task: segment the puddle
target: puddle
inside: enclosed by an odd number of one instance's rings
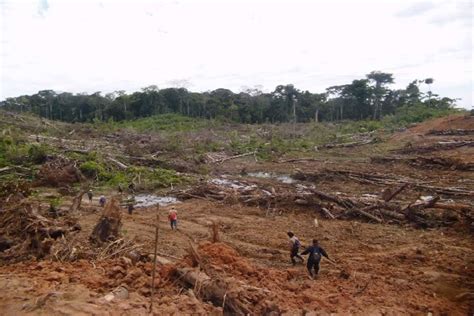
[[[222,178],[216,178],[211,180],[210,179],[210,183],[221,186],[228,187],[235,189],[252,189],[258,187],[255,185],[248,185],[235,180],[226,179]]]
[[[148,207],[159,204],[161,206],[166,206],[172,204],[180,203],[181,202],[174,197],[168,197],[158,196],[150,194],[141,194],[135,196],[136,207]]]
[[[273,178],[279,181],[280,182],[288,184],[294,183],[296,181],[289,175],[279,174],[267,172],[251,172],[247,175],[251,177],[262,178]]]

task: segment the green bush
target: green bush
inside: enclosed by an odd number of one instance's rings
[[[440,109],[429,107],[426,105],[420,103],[415,105],[408,105],[397,109],[394,116],[390,117],[391,122],[393,123],[407,125],[405,124],[416,123],[421,122],[431,118],[440,117],[459,112],[455,109]]]
[[[119,184],[123,186],[124,187],[129,186],[127,185],[131,182],[131,178],[128,175],[123,172],[114,172],[111,176],[107,181],[107,185],[114,187],[117,187]]]
[[[29,147],[21,144],[15,144],[8,146],[6,150],[5,155],[6,160],[13,164],[19,165],[22,164],[27,163],[29,160]]]
[[[108,180],[111,176],[105,169],[102,165],[95,161],[89,161],[91,160],[81,163],[79,168],[83,174],[89,177],[96,178],[100,180]]]
[[[177,174],[176,171],[172,170],[165,169],[159,168],[157,168],[152,171],[151,175],[151,179],[153,186],[153,187],[157,188],[168,187],[172,185],[175,185],[180,184],[186,182],[185,178]]]
[[[47,156],[48,149],[47,146],[43,145],[38,145],[32,144],[28,150],[28,153],[30,161],[36,164],[38,164],[42,163],[46,160]]]

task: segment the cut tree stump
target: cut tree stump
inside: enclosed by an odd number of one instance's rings
[[[112,198],[105,206],[103,213],[101,217],[98,222],[94,228],[90,237],[91,241],[100,244],[111,240],[115,240],[120,235],[121,221],[121,210],[118,199]]]

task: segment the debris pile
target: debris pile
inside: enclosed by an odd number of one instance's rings
[[[443,201],[438,195],[431,197],[414,201],[394,200],[398,195],[407,188],[416,189],[422,188],[437,191],[441,194],[467,196],[474,196],[474,192],[456,188],[442,188],[434,187],[404,179],[387,178],[378,174],[366,175],[361,173],[340,171],[331,173],[327,172],[317,173],[299,173],[293,176],[297,179],[316,182],[324,177],[349,177],[364,183],[383,184],[387,188],[380,194],[374,195],[350,196],[339,193],[334,195],[318,190],[313,186],[302,185],[294,186],[286,186],[282,185],[264,189],[256,185],[226,187],[210,183],[206,183],[178,193],[178,197],[182,199],[197,198],[215,200],[230,204],[240,203],[250,206],[259,206],[268,209],[289,209],[297,207],[314,209],[325,217],[332,219],[364,219],[372,222],[401,224],[411,223],[418,227],[430,227],[449,226],[472,217],[473,206],[469,204],[454,203],[450,201]]]
[[[4,205],[10,203],[15,203],[20,201],[24,198],[29,196],[31,193],[31,188],[29,183],[25,181],[10,181],[8,182],[4,182],[0,183],[0,201],[4,207]]]
[[[447,129],[445,130],[433,130],[429,131],[426,135],[443,136],[459,136],[470,135],[474,135],[474,129]]]
[[[321,180],[334,179],[349,179],[364,184],[381,185],[388,186],[408,184],[414,189],[422,191],[427,191],[449,196],[457,196],[474,197],[474,191],[469,190],[461,187],[443,187],[430,185],[429,182],[419,180],[404,176],[398,176],[374,172],[366,173],[351,170],[333,169],[325,169],[319,172],[298,172],[292,176],[293,178],[304,181],[317,182]]]
[[[179,265],[174,272],[174,278],[180,281],[184,286],[194,289],[193,294],[203,301],[210,301],[217,307],[222,307],[225,312],[236,315],[281,313],[275,300],[276,296],[267,288],[254,286],[247,283],[248,279],[255,278],[262,278],[266,276],[268,270],[257,267],[245,259],[240,257],[238,253],[232,248],[222,243],[203,243],[197,249],[191,244],[190,256],[193,263],[193,267]],[[239,276],[244,280],[239,280]]]
[[[454,158],[432,157],[420,157],[409,158],[397,157],[372,157],[371,162],[384,164],[387,163],[405,163],[415,167],[426,169],[427,168],[431,169],[452,170],[470,171],[474,171],[474,163],[469,162],[465,162],[459,159]]]
[[[328,143],[322,146],[322,148],[342,148],[347,147],[347,148],[365,145],[377,142],[377,138],[373,136],[374,132],[368,132],[366,133],[362,133],[347,135],[340,135],[343,136],[350,136],[351,141],[350,142],[338,143]]]
[[[80,230],[80,227],[74,219],[68,218],[63,218],[59,220],[53,220],[40,215],[38,206],[33,205],[25,200],[20,203],[3,210],[0,213],[0,225],[1,247],[0,260],[10,262],[14,262],[31,258],[35,258],[39,259],[49,257],[54,257],[55,253],[61,251],[62,247],[55,244],[60,240],[75,231]],[[55,252],[53,253],[53,246],[55,246]],[[67,242],[62,244],[67,246]]]
[[[51,186],[56,187],[61,187],[68,186],[74,183],[80,182],[84,178],[80,171],[76,166],[74,162],[62,157],[55,157],[42,165],[37,175],[37,185]]]
[[[467,147],[474,147],[474,140],[462,140],[458,141],[455,140],[451,141],[443,141],[428,145],[424,146],[414,146],[410,143],[405,146],[404,148],[392,150],[395,152],[401,154],[413,154],[415,153],[420,154],[429,153],[435,151],[446,150],[450,150],[466,146]]]

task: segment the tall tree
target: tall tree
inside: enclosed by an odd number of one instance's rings
[[[433,84],[434,80],[433,78],[426,78],[424,81],[424,83],[428,85],[428,100],[430,107],[431,105],[431,99],[433,95],[432,94],[431,88],[431,84]]]
[[[380,119],[381,115],[382,115],[381,110],[381,102],[383,97],[387,91],[385,88],[385,85],[394,83],[393,75],[389,73],[385,73],[378,71],[373,71],[366,76],[371,82],[375,83],[374,91],[374,95],[375,99],[374,102],[374,106],[373,119]]]

